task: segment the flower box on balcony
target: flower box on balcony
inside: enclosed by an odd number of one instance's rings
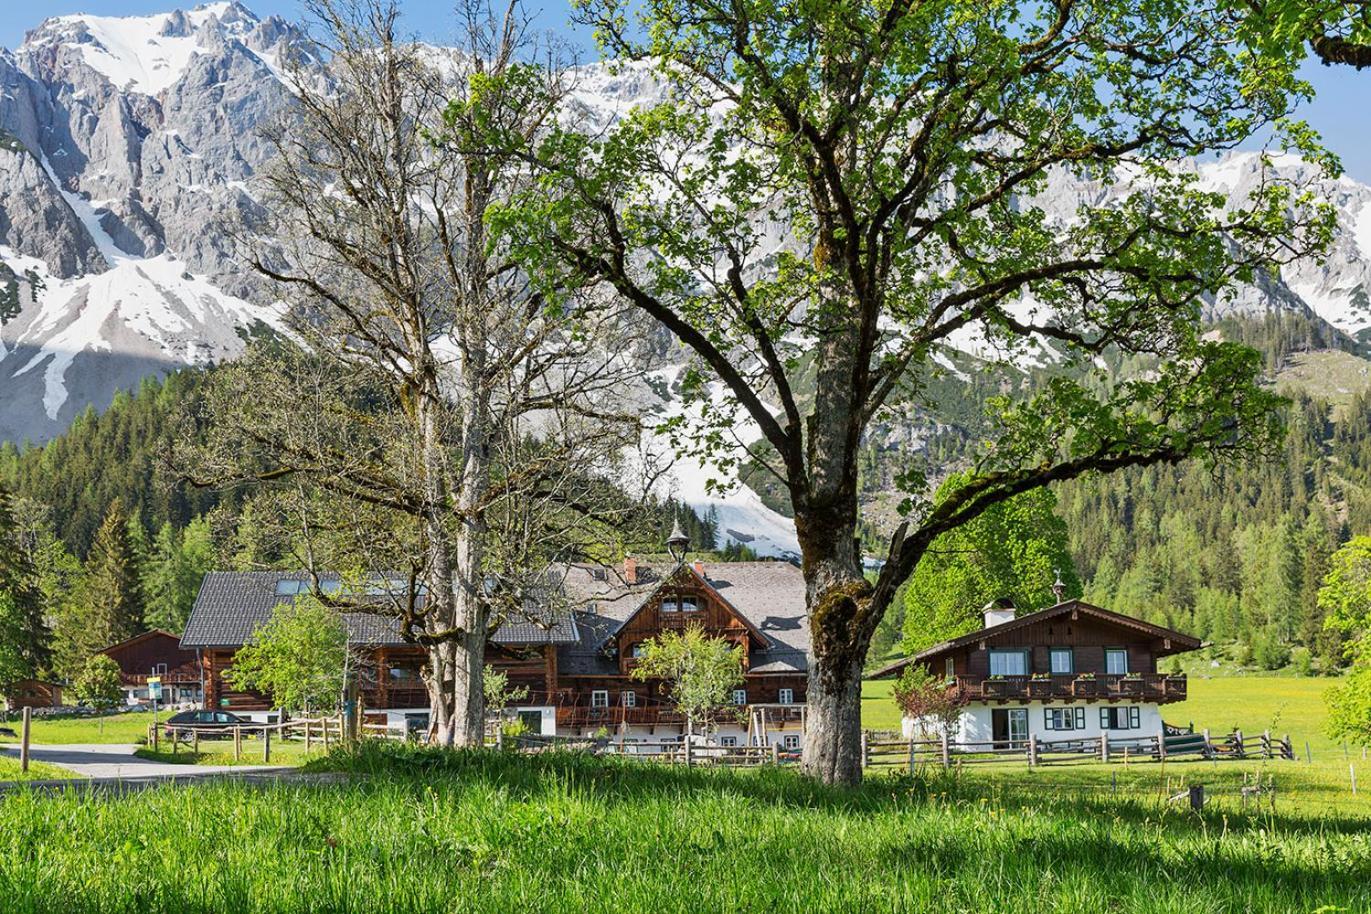
[[[1098,684],[1093,676],[1087,678],[1083,677],[1079,677],[1072,682],[1071,687],[1072,696],[1083,697],[1094,697],[1098,692]]]

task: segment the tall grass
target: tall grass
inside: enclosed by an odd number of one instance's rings
[[[122,796],[22,793],[0,800],[0,909],[9,912],[515,912],[876,911],[1289,912],[1334,905],[1350,911],[1371,910],[1371,843],[1359,818],[1194,815],[1139,799],[1074,800],[996,789],[992,793],[953,779],[878,778],[856,791],[826,789],[785,770],[704,771],[557,754],[534,757],[367,746],[307,767],[348,772],[343,784],[290,782],[264,787],[222,782]]]

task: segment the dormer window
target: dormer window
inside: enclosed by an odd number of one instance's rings
[[[642,657],[646,654],[646,645],[642,642],[635,642],[630,649],[630,656],[635,659],[638,659]]]
[[[662,611],[667,613],[684,612],[696,612],[699,608],[696,598],[692,596],[681,596],[677,597],[667,597],[662,600]]]

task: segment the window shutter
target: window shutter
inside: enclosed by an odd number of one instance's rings
[[[1052,712],[1050,709],[1044,709],[1044,724],[1046,730],[1055,730]]]
[[[1085,708],[1075,708],[1075,728],[1082,731],[1085,727]]]
[[[1102,730],[1109,729],[1109,708],[1099,708],[1100,726]]]
[[[1140,709],[1136,707],[1131,707],[1129,710],[1130,726],[1135,729],[1140,727]]]

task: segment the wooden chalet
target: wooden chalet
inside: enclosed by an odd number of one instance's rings
[[[1160,672],[1158,659],[1198,648],[1202,642],[1191,636],[1077,600],[1064,601],[1043,610],[1018,616],[1010,602],[1001,600],[984,608],[984,628],[936,645],[875,671],[868,678],[894,678],[912,663],[944,677],[949,694],[963,704],[961,738],[1017,742],[1035,733],[1044,738],[1115,736],[1153,736],[1162,727],[1159,706],[1187,698],[1186,676]],[[906,720],[905,729],[908,735],[919,723]]]
[[[570,735],[610,734],[626,741],[674,739],[683,734],[686,724],[662,682],[632,679],[634,657],[643,642],[660,633],[699,623],[710,634],[743,646],[745,680],[717,716],[716,738],[725,745],[777,744],[798,749],[803,721],[809,646],[804,585],[799,569],[786,562],[702,563],[645,563],[629,558],[618,568],[575,564],[551,569],[548,605],[528,608],[527,618],[505,622],[491,635],[486,662],[509,676],[511,686],[527,688],[528,696],[512,709],[535,733]],[[179,647],[199,655],[204,673],[204,706],[263,716],[271,707],[266,695],[235,690],[224,678],[237,651],[271,615],[275,607],[310,591],[310,577],[300,572],[213,572],[206,576]],[[422,676],[425,650],[402,639],[396,621],[381,613],[344,613],[350,643],[360,660],[356,683],[365,709],[386,713],[389,724],[413,726],[427,720],[428,698]],[[341,586],[336,575],[319,578],[323,589]]]
[[[197,651],[181,647],[179,636],[162,630],[151,630],[103,649],[100,653],[110,657],[118,664],[127,703],[132,706],[150,701],[148,678],[159,677],[162,684],[162,702],[168,705],[200,703],[202,691],[202,670]]]
[[[15,683],[4,697],[8,711],[17,711],[26,708],[62,707],[62,688],[60,684],[34,679],[24,679]]]

